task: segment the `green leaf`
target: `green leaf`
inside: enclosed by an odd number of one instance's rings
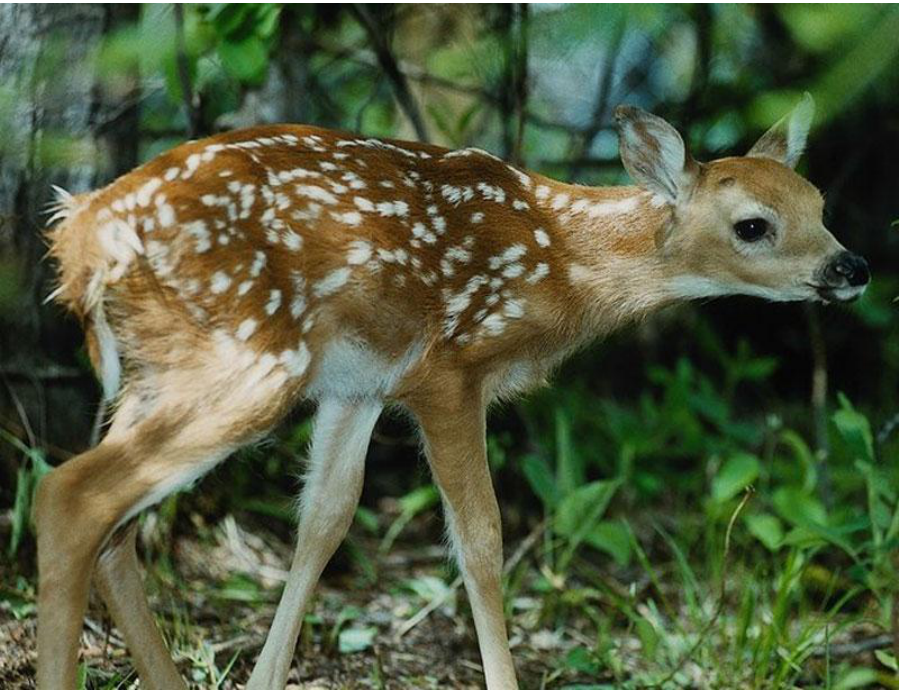
[[[350,627],[341,631],[338,638],[338,648],[339,652],[345,654],[363,651],[371,647],[378,632],[377,627]]]
[[[560,502],[556,515],[555,526],[556,532],[568,540],[567,548],[560,557],[558,563],[559,570],[564,570],[579,546],[588,534],[593,530],[605,513],[613,495],[623,480],[608,480],[589,483],[573,491]]]
[[[894,672],[898,672],[899,666],[897,658],[892,654],[883,650],[876,650],[874,654],[876,658],[880,663]]]
[[[583,647],[576,647],[566,655],[564,663],[567,668],[583,673],[591,675],[598,673],[600,666],[591,653]]]
[[[380,527],[380,522],[376,513],[369,509],[363,506],[359,506],[356,511],[355,516],[355,522],[367,531],[373,534],[377,534]]]
[[[584,484],[584,468],[575,444],[571,437],[571,419],[564,409],[558,408],[555,415],[557,481],[562,494],[568,494]]]
[[[617,486],[613,480],[592,482],[578,488],[563,498],[559,505],[555,523],[555,529],[558,534],[565,537],[572,538],[581,533],[586,533],[592,530],[607,507]]]
[[[760,471],[760,462],[758,458],[746,453],[736,453],[729,458],[720,469],[713,481],[712,494],[715,500],[721,502],[727,501],[756,480]]]
[[[636,621],[636,630],[642,644],[644,654],[646,658],[654,658],[660,641],[659,637],[653,625],[646,618],[641,618]]]
[[[523,473],[533,491],[541,500],[545,508],[554,508],[560,500],[560,493],[548,462],[541,456],[534,454],[529,454],[523,459],[522,468]]]
[[[221,60],[228,73],[245,83],[257,83],[262,80],[268,65],[268,52],[262,40],[257,35],[251,35],[240,41],[221,41],[218,45],[217,50]]]
[[[840,393],[841,408],[833,414],[833,420],[847,447],[859,459],[870,461],[875,459],[871,429],[868,419],[862,414],[855,410],[847,398]]]
[[[823,505],[813,496],[795,487],[786,486],[776,490],[773,495],[773,503],[779,515],[794,525],[827,525],[827,514]]]
[[[836,681],[833,686],[834,690],[849,690],[874,685],[878,679],[878,675],[873,669],[864,667],[857,667],[845,671]]]
[[[402,509],[401,513],[387,531],[379,547],[379,553],[387,553],[395,540],[408,523],[419,513],[437,504],[439,497],[438,492],[434,485],[428,484],[414,490],[400,498],[399,502]]]
[[[782,544],[785,533],[781,521],[776,517],[772,515],[764,513],[747,515],[744,519],[745,523],[752,535],[760,541],[765,547],[774,552],[778,550]]]
[[[817,482],[817,472],[814,457],[809,447],[799,434],[791,430],[784,430],[780,435],[780,441],[792,450],[794,456],[802,466],[802,489],[809,493],[813,491]]]
[[[632,540],[631,531],[626,521],[601,521],[586,536],[585,541],[593,547],[613,557],[619,566],[624,567],[629,564],[632,553]]]
[[[237,572],[222,584],[217,595],[221,599],[232,601],[247,602],[261,602],[265,600],[265,593],[260,585],[248,576]]]

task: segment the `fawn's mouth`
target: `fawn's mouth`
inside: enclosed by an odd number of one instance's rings
[[[852,286],[840,286],[812,284],[807,285],[814,290],[819,300],[825,303],[851,303],[858,299],[866,290],[866,285]]]

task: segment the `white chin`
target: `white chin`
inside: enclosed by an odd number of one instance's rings
[[[859,298],[866,291],[866,285],[861,286],[850,286],[824,289],[818,291],[818,296],[822,301],[829,302],[851,302]]]

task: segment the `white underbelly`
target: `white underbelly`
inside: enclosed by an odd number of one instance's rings
[[[335,339],[326,344],[321,355],[313,364],[305,394],[310,399],[329,397],[364,398],[370,397],[385,398],[390,395],[418,361],[424,349],[422,343],[415,343],[396,359],[387,358],[359,340],[344,337]]]

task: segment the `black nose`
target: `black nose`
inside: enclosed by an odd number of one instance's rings
[[[867,261],[862,257],[846,250],[838,254],[833,258],[828,267],[828,271],[831,276],[835,274],[845,279],[850,286],[857,287],[864,286],[869,282],[870,274]]]

